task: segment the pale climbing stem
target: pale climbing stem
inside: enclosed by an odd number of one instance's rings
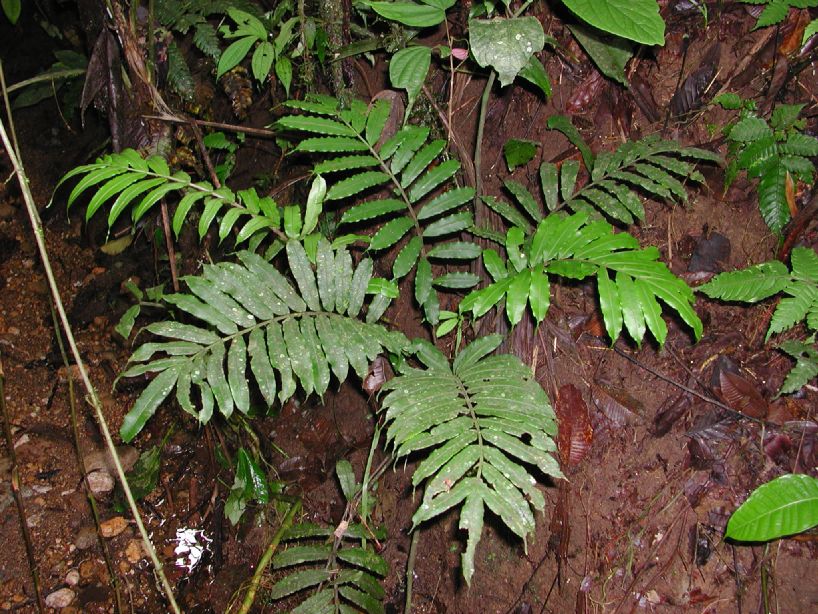
[[[163,566],[150,539],[136,504],[104,415],[102,404],[90,379],[87,369],[77,346],[54,275],[44,238],[43,226],[31,192],[26,174],[7,133],[5,121],[0,120],[0,136],[18,180],[43,267],[57,312],[64,331],[65,337],[88,395],[88,399],[94,410],[107,447],[110,453],[127,502],[168,602],[168,606],[174,614],[182,614],[174,597],[172,588],[163,570]],[[2,63],[0,63],[0,73],[2,73]]]

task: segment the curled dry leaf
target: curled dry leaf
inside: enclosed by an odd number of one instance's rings
[[[587,454],[593,440],[593,431],[587,407],[580,392],[573,384],[563,385],[559,390],[556,405],[559,427],[558,449],[563,462],[569,464],[579,464]]]
[[[615,426],[620,428],[635,421],[638,416],[644,415],[644,408],[640,401],[633,397],[624,389],[601,385],[594,385],[592,389],[593,401],[599,409]]]
[[[690,397],[686,394],[681,394],[675,398],[666,400],[659,409],[654,417],[652,429],[651,430],[654,436],[661,437],[668,433],[678,419],[682,417],[689,409],[691,402]]]
[[[726,404],[736,411],[751,417],[761,419],[766,417],[768,410],[768,404],[754,384],[742,376],[737,374],[722,370],[719,374],[721,394]]]
[[[363,387],[367,394],[372,395],[377,393],[385,382],[392,377],[392,373],[391,368],[387,360],[382,356],[377,356],[371,364],[367,375],[363,383]]]

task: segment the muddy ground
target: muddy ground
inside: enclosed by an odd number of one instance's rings
[[[818,611],[818,550],[811,536],[752,546],[728,544],[721,539],[729,514],[761,483],[788,471],[815,473],[816,389],[810,385],[799,394],[773,399],[791,362],[763,341],[774,303],[769,301],[750,308],[725,305],[700,297],[695,306],[705,324],[705,337],[695,345],[688,330],[672,319],[665,349],[620,341],[612,348],[595,335],[601,330],[592,287],[555,287],[548,322],[537,331],[521,326],[510,345],[536,372],[552,401],[585,404],[594,430],[586,456],[564,467],[568,482],[546,485],[547,511],[527,547],[490,522],[477,551],[475,577],[470,589],[461,580],[460,557],[464,544],[454,513],[422,528],[414,570],[413,613],[598,612],[794,613]],[[71,595],[63,612],[166,612],[136,531],[113,493],[98,495],[95,506],[105,538],[98,534],[77,459],[106,471],[100,431],[79,385],[68,386],[76,372],[63,362],[53,326],[48,291],[16,184],[9,180],[0,196],[0,333],[6,412],[9,418],[23,504],[43,596]],[[558,160],[576,154],[564,139],[545,129],[545,119],[556,112],[569,114],[595,150],[609,149],[625,139],[660,131],[670,139],[725,152],[718,129],[730,115],[708,106],[680,118],[666,113],[682,78],[709,62],[717,67],[707,99],[723,86],[768,107],[776,101],[804,103],[809,133],[818,129],[813,63],[791,76],[785,69],[797,63],[781,46],[799,19],[795,11],[780,31],[751,30],[754,20],[743,4],[714,3],[706,30],[698,13],[675,12],[664,2],[668,31],[666,47],[642,52],[629,68],[630,92],[599,78],[560,24],[542,6],[536,10],[549,34],[566,43],[567,53],[546,56],[555,95],[548,101],[523,87],[495,90],[490,103],[482,172],[487,194],[500,194],[507,173],[501,148],[509,137],[542,142],[537,160]],[[279,522],[274,509],[232,528],[222,513],[233,475],[216,456],[238,440],[235,428],[222,424],[200,430],[169,402],[123,456],[130,461],[173,429],[163,447],[159,486],[140,506],[185,612],[223,612],[249,576]],[[129,303],[121,282],[136,276],[146,285],[169,281],[166,263],[144,229],[126,252],[112,257],[100,251],[104,230],[82,224],[79,210],[66,219],[63,196],[44,212],[47,247],[78,341],[114,430],[145,382],[111,385],[128,360],[129,347],[112,329]],[[277,417],[254,422],[271,473],[304,499],[304,518],[329,524],[339,521],[344,506],[332,471],[338,458],[348,458],[361,475],[373,427],[372,406],[355,385],[346,384],[324,400],[287,404]],[[776,241],[760,219],[754,187],[742,178],[724,195],[722,169],[703,167],[708,183],[692,192],[688,206],[649,203],[647,221],[632,230],[643,245],[657,245],[672,270],[695,284],[707,270],[730,270],[775,257]],[[92,117],[83,132],[74,118],[63,122],[52,100],[14,115],[23,156],[39,204],[46,204],[61,173],[93,157],[105,142],[105,124]],[[37,611],[18,509],[11,495],[11,457],[4,441],[0,449],[0,611]],[[387,472],[380,486],[375,516],[388,530],[383,553],[392,571],[385,584],[387,612],[403,611],[413,500],[408,475],[401,466]],[[8,81],[14,83],[48,66],[54,42],[26,20],[14,30],[4,22],[2,40]],[[718,398],[719,369],[738,373],[769,405],[766,424],[742,418],[700,398]],[[454,131],[470,153],[483,78],[458,75],[454,83]],[[275,162],[263,142],[239,159],[237,177]],[[361,63],[368,80],[357,85],[363,97],[384,86],[384,70]],[[408,304],[397,304],[388,316],[412,324],[407,334],[422,334],[418,317]],[[270,122],[270,98],[260,97],[250,115],[259,126]],[[430,93],[445,104],[449,85],[441,72],[430,82]],[[796,241],[813,249],[818,242],[815,225],[810,223]],[[519,168],[511,176],[534,187],[536,178]],[[260,600],[257,611],[277,611]]]

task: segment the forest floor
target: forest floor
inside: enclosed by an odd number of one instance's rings
[[[477,551],[475,576],[470,588],[461,581],[460,556],[465,544],[454,513],[421,529],[413,575],[413,613],[597,613],[664,612],[779,614],[818,612],[818,546],[811,535],[759,545],[737,545],[722,540],[727,519],[754,487],[785,472],[815,472],[818,389],[808,386],[800,394],[774,398],[792,362],[764,341],[774,303],[767,301],[747,309],[699,298],[695,306],[705,325],[705,337],[695,344],[687,328],[670,319],[667,345],[606,344],[592,287],[577,285],[556,287],[548,322],[537,330],[517,330],[511,347],[536,373],[553,402],[586,410],[593,430],[587,455],[564,468],[568,480],[543,489],[548,507],[527,547],[490,522]],[[16,183],[9,179],[0,195],[0,346],[5,397],[23,504],[43,596],[60,594],[68,600],[62,612],[166,612],[135,527],[103,484],[95,501],[104,536],[99,538],[77,458],[104,481],[109,476],[99,428],[72,369],[64,365],[52,320],[48,290]],[[544,127],[550,114],[568,113],[595,151],[656,131],[683,143],[725,152],[718,129],[730,116],[709,105],[682,118],[665,116],[681,78],[702,67],[712,71],[715,91],[725,86],[768,107],[776,101],[804,103],[809,133],[818,130],[818,82],[812,66],[793,75],[781,46],[795,25],[792,19],[777,33],[751,31],[753,20],[742,5],[730,4],[703,29],[700,14],[667,12],[667,45],[632,62],[629,92],[599,77],[591,67],[552,54],[547,67],[555,88],[550,101],[528,89],[495,90],[490,102],[482,172],[486,194],[500,194],[506,177],[536,186],[524,168],[508,174],[501,147],[510,137],[541,142],[538,161],[559,160],[575,153],[565,139]],[[250,574],[278,525],[275,511],[233,528],[222,515],[233,474],[214,455],[231,426],[197,428],[169,404],[122,455],[131,462],[174,427],[163,447],[159,487],[139,505],[185,612],[223,612]],[[113,328],[130,302],[121,282],[136,276],[147,286],[169,279],[147,231],[126,252],[112,257],[99,250],[105,231],[83,224],[79,208],[66,219],[63,197],[44,213],[46,243],[80,348],[114,431],[142,387],[141,382],[113,385],[131,350]],[[338,523],[344,506],[333,471],[338,458],[349,458],[360,476],[368,451],[374,416],[367,399],[346,383],[323,400],[287,404],[277,416],[254,423],[273,472],[303,498],[305,519]],[[684,206],[650,202],[646,222],[631,229],[642,245],[656,245],[672,271],[695,284],[710,273],[774,259],[777,243],[760,218],[755,188],[741,177],[724,196],[722,169],[703,167],[707,181]],[[106,132],[92,120],[86,130],[62,121],[51,100],[14,115],[22,152],[38,203],[47,203],[60,174],[98,154]],[[0,454],[0,611],[36,611],[31,574],[11,486],[11,454],[3,441]],[[374,518],[388,529],[383,553],[392,571],[386,582],[388,612],[403,611],[413,501],[408,475],[400,464],[381,479]],[[3,24],[3,59],[30,50],[29,61],[7,65],[9,83],[28,77],[51,63],[46,51],[54,44],[30,23],[13,29]],[[483,80],[457,76],[453,132],[471,145]],[[705,399],[723,400],[719,374],[726,371],[744,381],[744,392],[762,403],[765,421],[748,420]],[[239,158],[235,176],[250,178],[274,159],[262,143]],[[367,97],[384,87],[384,70],[360,63],[369,76],[359,93]],[[387,315],[392,321],[410,321],[409,336],[423,334],[419,318],[399,303]],[[249,113],[254,124],[270,123],[270,97],[261,97]],[[810,222],[797,242],[812,249],[818,244],[818,229]],[[441,75],[428,86],[433,96],[448,97],[448,84]],[[547,34],[566,40],[558,22],[544,21]],[[260,600],[258,611],[277,611]]]

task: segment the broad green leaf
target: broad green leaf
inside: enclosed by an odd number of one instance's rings
[[[537,324],[538,325],[544,320],[550,307],[550,283],[547,275],[539,270],[535,269],[531,271],[531,282],[529,290],[529,299],[531,310]]]
[[[552,93],[551,83],[547,73],[541,62],[536,56],[532,55],[526,64],[519,72],[518,76],[530,82],[538,87],[546,98],[550,97]]]
[[[506,310],[509,321],[513,327],[517,325],[522,318],[527,303],[531,280],[529,269],[525,269],[513,277],[509,286],[506,296]]]
[[[285,94],[289,96],[293,73],[292,62],[286,55],[280,55],[275,62],[275,73],[285,90]]]
[[[474,189],[470,187],[457,188],[444,192],[427,203],[423,205],[417,215],[418,220],[425,220],[449,211],[470,201],[474,198]]]
[[[514,171],[517,167],[526,165],[535,157],[539,143],[535,141],[513,139],[509,139],[505,144],[503,148],[503,152],[509,172]]]
[[[246,36],[235,41],[228,46],[222,54],[218,63],[216,79],[218,79],[227,72],[236,66],[246,57],[254,43],[258,42],[258,38],[254,36]]]
[[[725,536],[738,541],[768,541],[780,537],[800,533],[818,524],[818,480],[809,476],[800,474],[787,474],[758,487],[731,517],[728,523]]]
[[[539,20],[533,17],[517,17],[517,18],[484,20],[470,19],[469,24],[469,38],[471,50],[478,64],[486,68],[490,67],[497,71],[501,86],[507,86],[527,66],[533,55],[544,48],[545,36]]]
[[[648,45],[664,45],[665,23],[659,13],[659,7],[656,0],[564,0],[564,4],[581,19],[593,26],[614,35]]]
[[[481,256],[482,250],[479,245],[473,243],[455,241],[451,242],[443,243],[437,245],[428,252],[427,256],[430,258],[450,260],[471,260]]]
[[[423,238],[432,238],[460,232],[469,229],[473,223],[473,218],[471,212],[461,212],[447,216],[429,224],[423,231]]]
[[[567,25],[576,39],[595,64],[602,74],[622,84],[627,86],[627,79],[625,73],[625,68],[633,53],[632,45],[625,39],[605,35],[598,30],[578,25]]]
[[[313,181],[307,199],[306,209],[301,234],[302,238],[311,233],[315,228],[317,224],[319,216],[322,210],[323,201],[327,193],[327,187],[326,182],[321,175],[317,175]]]
[[[438,25],[445,19],[445,10],[430,3],[422,4],[398,0],[393,2],[366,0],[361,0],[361,4],[371,7],[377,13],[388,20],[397,21],[410,27],[423,28]]]
[[[392,57],[389,64],[389,76],[393,87],[406,90],[408,101],[406,106],[404,122],[409,117],[415,101],[423,85],[431,63],[431,48],[423,45],[407,47],[396,52]],[[391,6],[405,3],[390,3]]]
[[[451,289],[470,289],[480,282],[479,276],[468,272],[450,272],[437,277],[431,282],[436,286]]]
[[[264,83],[271,69],[275,55],[274,48],[272,44],[267,41],[262,41],[257,46],[254,51],[251,61],[251,69],[256,80],[260,83]]]

